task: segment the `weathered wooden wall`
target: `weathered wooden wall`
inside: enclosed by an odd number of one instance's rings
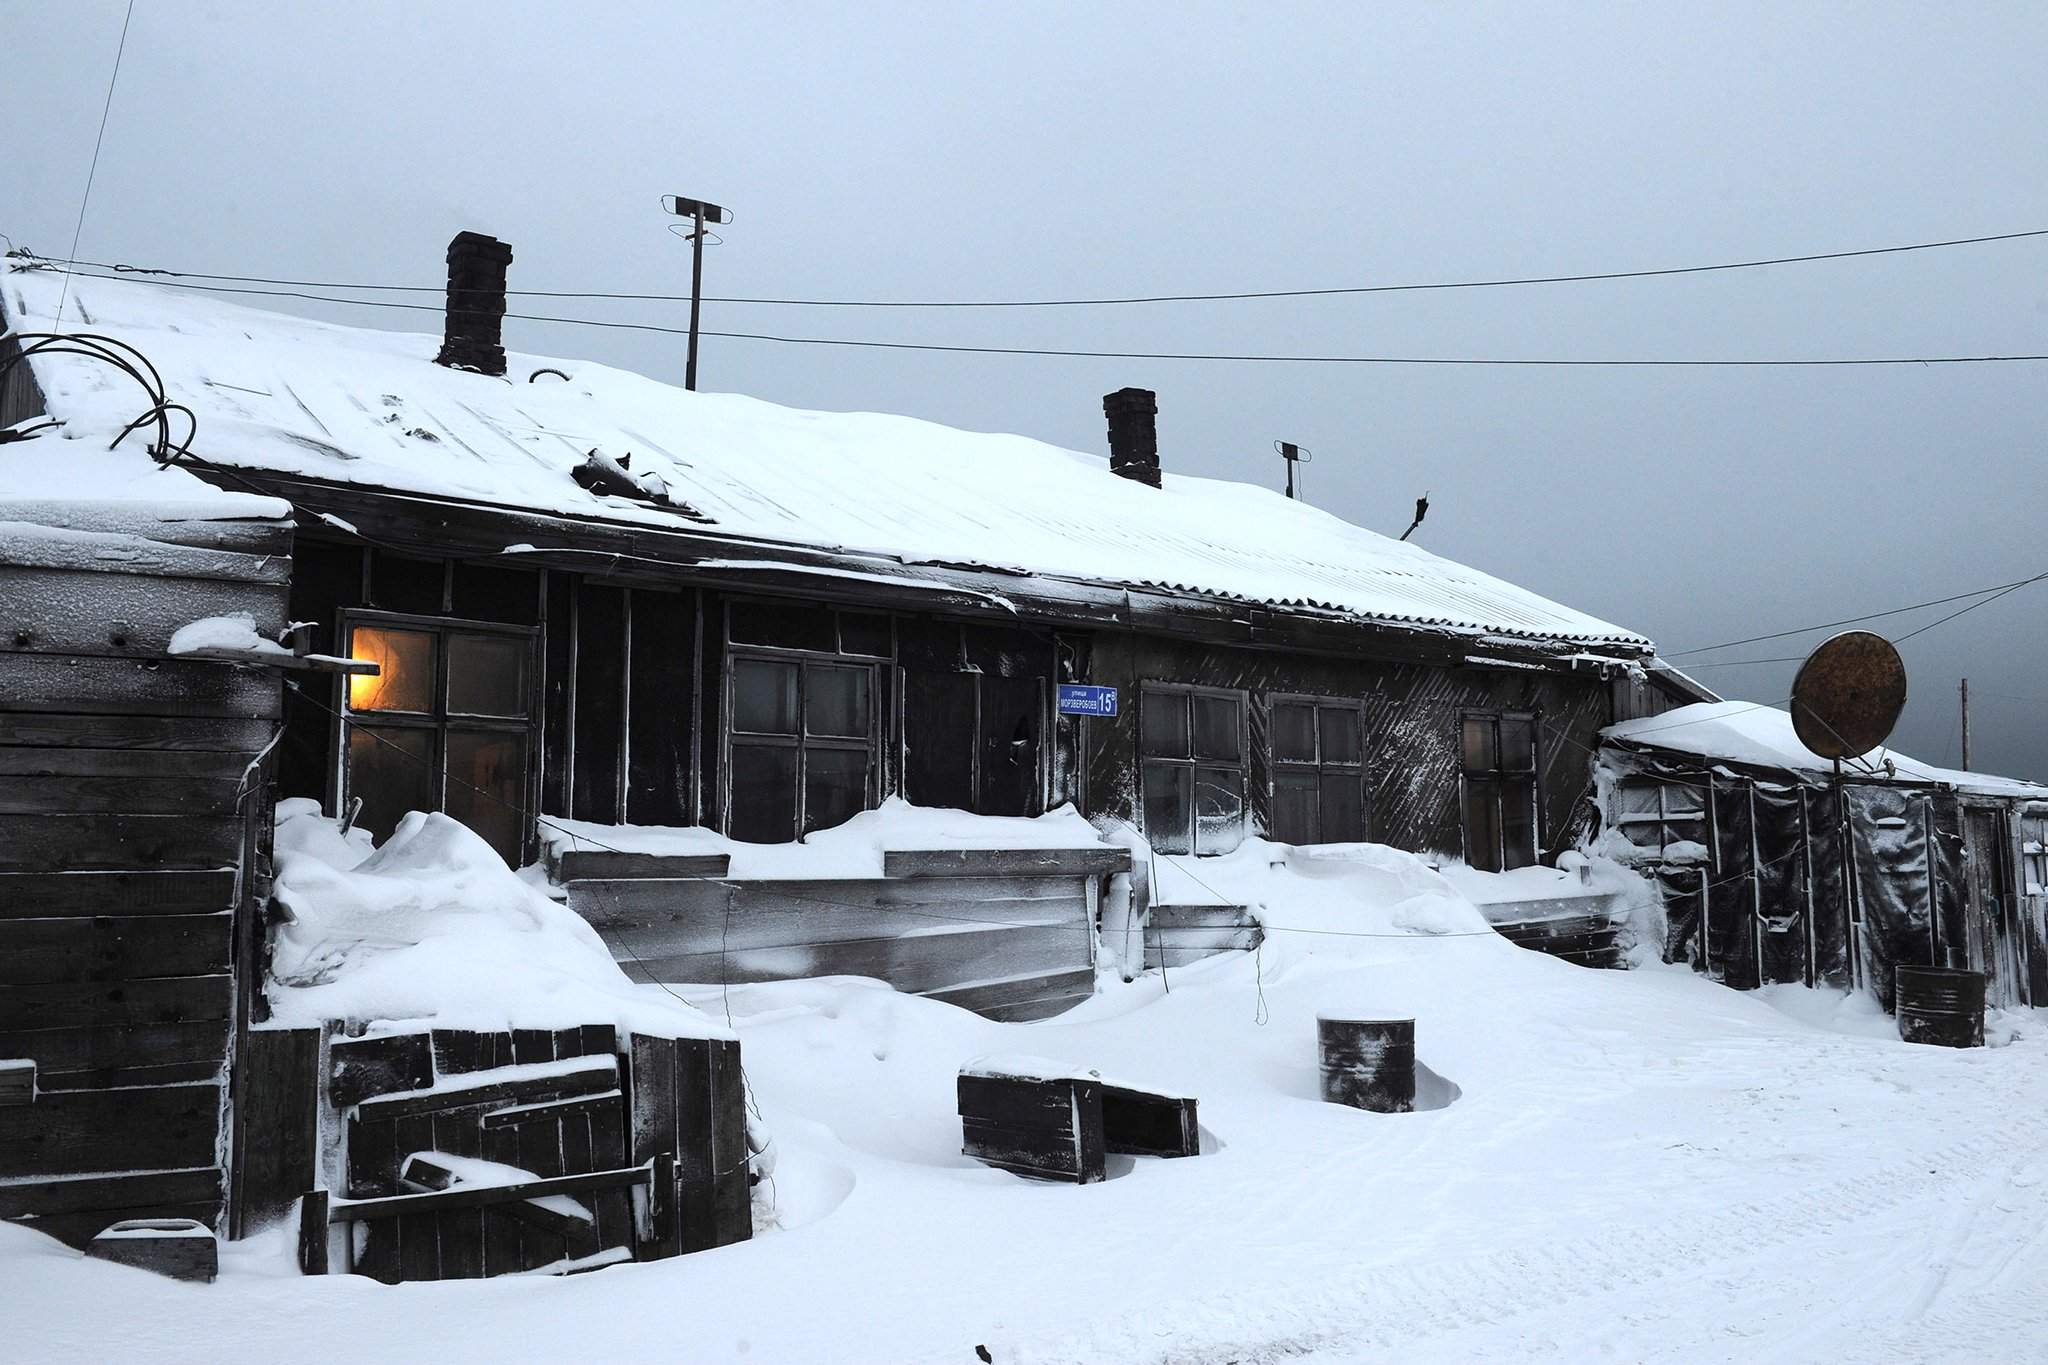
[[[1456,857],[1462,854],[1460,715],[1466,711],[1524,711],[1536,714],[1541,816],[1540,837],[1546,856],[1570,847],[1590,825],[1591,761],[1600,728],[1609,723],[1608,685],[1594,673],[1566,674],[1520,668],[1452,667],[1364,658],[1222,648],[1164,637],[1104,633],[1093,639],[1087,681],[1118,687],[1123,700],[1118,717],[1084,722],[1085,813],[1140,823],[1137,790],[1139,691],[1145,681],[1240,689],[1250,693],[1249,831],[1270,829],[1271,776],[1264,736],[1269,693],[1364,699],[1369,838],[1395,847]]]
[[[236,1024],[246,1019],[260,930],[256,908],[268,895],[270,801],[260,757],[272,739],[281,704],[276,672],[166,656],[169,634],[190,619],[240,610],[273,636],[284,625],[291,525],[272,521],[160,521],[152,511],[18,503],[9,517],[87,532],[57,541],[31,532],[0,540],[0,1058],[34,1059],[40,1093],[32,1104],[0,1110],[0,1217],[20,1218],[76,1244],[118,1218],[178,1214],[218,1225],[223,1214],[227,1071]]]

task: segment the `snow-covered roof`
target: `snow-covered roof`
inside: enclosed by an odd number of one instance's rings
[[[1635,656],[1651,647],[1643,636],[1260,487],[1168,473],[1158,491],[1111,474],[1106,459],[1018,436],[966,432],[902,416],[801,411],[738,395],[697,393],[592,363],[515,354],[503,379],[433,365],[440,339],[319,323],[129,280],[72,277],[66,327],[110,335],[140,348],[199,422],[194,452],[217,464],[598,520],[902,560],[1209,595],[1277,607],[1325,610],[1375,622],[1605,647]],[[52,354],[31,363],[64,437],[105,439],[140,410],[132,380],[94,361]],[[594,449],[662,479],[671,498],[699,515],[585,490],[568,475]],[[52,270],[14,270],[0,276],[0,303],[14,328],[48,330],[62,283]]]
[[[1619,723],[1602,730],[1605,738],[1725,762],[1815,774],[1831,774],[1833,763],[1814,754],[1798,740],[1790,714],[1781,708],[1741,701],[1690,704],[1659,715]],[[1880,748],[1844,769],[1862,777],[1873,767],[1881,769],[1888,758],[1901,781],[1948,784],[1962,790],[1991,795],[2048,799],[2048,786],[1989,774],[1935,767],[1888,748]]]

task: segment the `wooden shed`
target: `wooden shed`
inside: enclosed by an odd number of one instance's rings
[[[284,628],[292,527],[285,515],[262,515],[258,499],[214,497],[183,507],[73,499],[0,499],[0,1067],[28,1063],[32,1083],[0,1107],[0,1214],[79,1244],[119,1217],[182,1216],[221,1226],[231,1194],[229,1154],[251,1136],[237,1126],[228,1086],[237,1037],[248,1025],[261,957],[271,804],[266,756],[278,734],[282,692],[277,670],[171,653],[171,635],[190,620],[241,612],[274,636]],[[0,445],[0,465],[24,454]]]
[[[1751,703],[1692,704],[1651,720],[1617,724],[1603,738],[1598,799],[1609,850],[1654,876],[1668,924],[1663,954],[1739,989],[1784,982],[1864,989],[1890,1009],[1896,967],[1962,967],[1986,974],[1988,1004],[2009,1007],[2048,1004],[2048,786],[1994,775],[1938,768],[1886,749],[1838,770],[1800,745],[1786,711]]]

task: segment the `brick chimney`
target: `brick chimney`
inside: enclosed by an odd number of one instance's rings
[[[1153,391],[1135,388],[1125,388],[1104,397],[1103,406],[1108,425],[1108,436],[1112,473],[1157,488],[1161,485],[1156,432],[1157,399]]]
[[[501,342],[502,321],[506,310],[507,271],[513,255],[510,246],[492,237],[465,230],[454,237],[447,250],[448,276],[444,341],[435,363],[494,376],[505,375],[508,363]]]

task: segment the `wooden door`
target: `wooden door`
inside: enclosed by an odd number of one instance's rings
[[[2012,885],[2001,811],[1989,808],[1967,808],[1965,812],[1965,865],[1968,900],[1965,917],[1969,966],[1986,974],[1986,1000],[1993,1006],[2011,1006],[2018,1003],[2018,975],[2014,952]]]

